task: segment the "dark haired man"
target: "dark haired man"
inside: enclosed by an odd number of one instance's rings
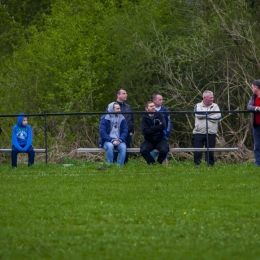
[[[170,116],[168,112],[169,112],[167,108],[162,105],[163,103],[163,98],[161,93],[154,93],[152,97],[152,101],[154,102],[155,108],[157,112],[165,112],[163,113],[162,113],[165,119],[166,124],[166,128],[164,131],[165,135],[165,139],[168,140],[170,132],[171,132],[172,128]],[[151,155],[155,158],[158,154],[158,152],[151,152]],[[168,161],[167,157],[166,157],[163,163],[166,165],[168,165]]]
[[[145,106],[146,113],[143,115],[141,123],[141,129],[145,139],[140,148],[140,152],[148,164],[154,164],[155,160],[150,153],[153,149],[157,149],[159,153],[158,157],[157,162],[161,164],[165,159],[169,150],[169,146],[166,139],[165,140],[165,135],[164,131],[166,128],[166,123],[163,115],[156,111],[154,102],[148,101]]]
[[[121,112],[131,112],[132,110],[130,105],[124,102],[127,100],[127,94],[126,90],[122,89],[118,89],[116,93],[116,101],[120,106]],[[123,114],[126,120],[128,129],[128,134],[126,140],[126,147],[129,148],[130,148],[132,140],[132,136],[134,132],[134,118],[132,113],[128,113],[130,114]],[[125,162],[126,164],[128,161],[128,159],[129,153],[126,153]],[[115,161],[117,158],[117,153],[115,153]]]
[[[253,129],[254,146],[255,164],[255,165],[260,166],[260,80],[254,80],[251,86],[253,93],[253,94],[250,99],[247,108],[247,109],[255,112],[252,114],[251,124]]]

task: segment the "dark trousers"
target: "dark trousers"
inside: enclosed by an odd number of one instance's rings
[[[157,161],[158,163],[162,164],[162,163],[166,157],[168,152],[169,152],[169,145],[165,139],[163,139],[158,142],[152,142],[145,140],[142,144],[140,148],[140,152],[148,164],[154,164],[155,162],[154,158],[152,157],[150,153],[153,149],[157,149],[159,151],[159,155]]]
[[[209,145],[207,145],[207,138],[206,134],[194,134],[193,137],[193,147],[196,148],[203,148],[205,144],[205,147],[214,148],[216,143],[216,134],[208,134],[208,137]],[[209,154],[209,163],[208,160],[208,154],[209,153],[205,152],[205,160],[209,165],[213,166],[214,164],[214,152],[210,151]],[[199,165],[201,163],[202,153],[203,152],[194,152],[194,161],[195,165]]]
[[[132,135],[128,135],[126,139],[126,142],[125,143],[127,148],[130,148],[131,146],[132,139]],[[128,158],[129,154],[130,153],[126,152],[125,161],[124,163],[126,164],[128,162]],[[114,154],[114,162],[117,162],[117,158],[118,154],[117,152],[115,153]]]
[[[253,129],[254,146],[255,163],[255,165],[260,166],[260,126],[254,126]]]
[[[33,148],[32,145],[30,146],[29,147],[25,153],[28,153],[28,166],[30,166],[34,164],[34,159],[35,153]],[[13,144],[12,149],[11,155],[12,161],[12,167],[17,167],[17,157],[18,153],[21,153],[21,151],[19,151]]]

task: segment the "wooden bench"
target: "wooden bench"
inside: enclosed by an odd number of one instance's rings
[[[208,148],[170,148],[170,152],[188,152],[203,151],[207,151],[207,149]],[[87,152],[88,153],[101,152],[105,152],[105,149],[103,148],[78,148],[77,151],[79,153]],[[234,151],[238,151],[238,148],[236,147],[234,148],[209,148],[208,150],[211,151],[216,152],[220,151],[227,152]],[[140,148],[127,148],[127,152],[140,152]],[[155,148],[153,151],[157,151]],[[116,152],[117,152],[117,150],[113,150]]]
[[[46,149],[35,149],[34,147],[34,152],[37,153],[46,153]],[[12,150],[13,149],[0,149],[0,153],[10,153]]]

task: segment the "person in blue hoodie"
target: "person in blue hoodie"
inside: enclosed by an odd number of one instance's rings
[[[25,152],[28,153],[28,166],[30,166],[34,164],[34,159],[35,153],[33,148],[32,145],[33,138],[32,137],[32,131],[30,125],[28,125],[28,119],[24,114],[20,114],[18,117],[17,124],[13,127],[12,136],[12,151],[11,155],[12,159],[12,167],[17,167],[17,154],[21,152]]]
[[[108,163],[111,164],[114,162],[114,149],[116,149],[119,153],[117,162],[119,166],[123,166],[125,161],[126,151],[126,140],[128,133],[128,129],[126,120],[124,116],[119,112],[121,111],[120,106],[117,102],[113,102],[108,105],[107,112],[113,112],[116,114],[107,114],[102,116],[101,119],[99,129],[100,138],[99,141],[99,146],[104,148],[106,151],[106,158]]]

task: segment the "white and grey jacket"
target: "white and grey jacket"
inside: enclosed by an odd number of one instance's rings
[[[194,108],[195,116],[195,127],[193,130],[193,134],[206,134],[206,112],[213,111],[221,111],[216,103],[214,103],[210,106],[206,106],[203,101],[201,102],[196,104]],[[218,122],[221,121],[221,113],[215,113],[209,114],[208,112],[207,116],[208,122],[208,133],[211,134],[217,134],[218,128]],[[205,111],[204,113],[195,113],[198,112],[202,112]]]

